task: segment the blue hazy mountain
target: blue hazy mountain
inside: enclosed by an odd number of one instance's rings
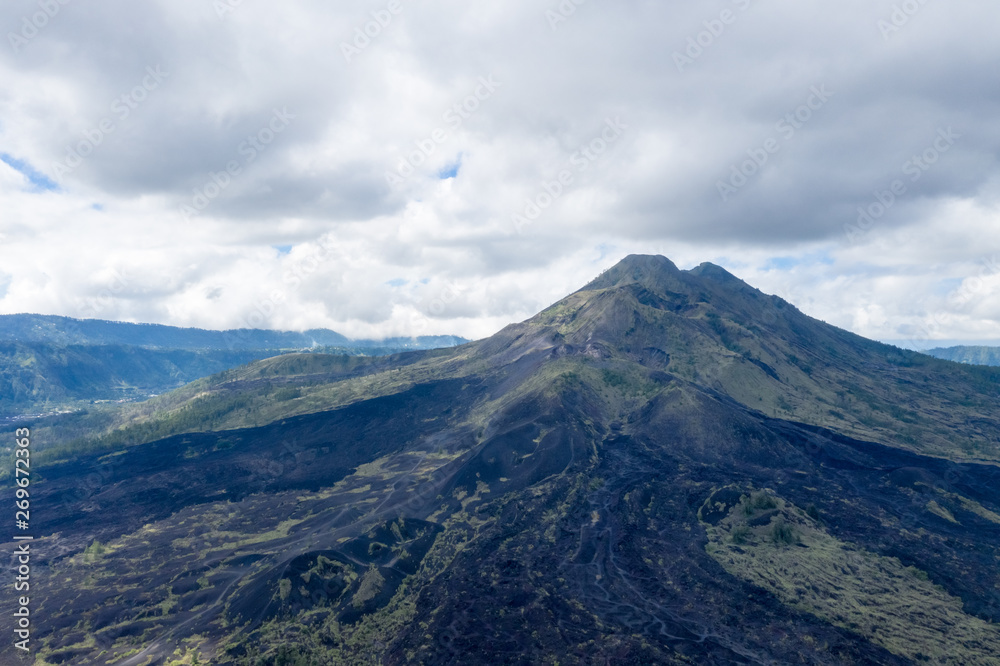
[[[0,417],[78,406],[80,402],[131,401],[165,392],[200,378],[255,361],[287,353],[306,350],[345,355],[386,355],[404,351],[450,347],[467,341],[455,336],[433,336],[379,340],[351,340],[335,331],[320,329],[298,332],[245,329],[221,331],[96,320],[82,320],[57,316],[21,314],[0,316]]]
[[[416,338],[395,338],[384,340],[352,340],[332,330],[318,329],[297,332],[256,329],[237,329],[221,331],[192,328],[182,328],[156,324],[146,324],[28,314],[0,315],[0,341],[19,342],[40,342],[65,345],[125,345],[151,348],[196,350],[217,349],[240,350],[262,350],[301,349],[319,346],[368,348],[375,347],[395,347],[420,349],[449,346],[466,342],[463,338],[452,336],[428,336]]]
[[[992,366],[1000,366],[1000,347],[992,346],[973,346],[963,345],[944,348],[937,348],[924,351],[923,353],[942,359],[968,364]]]

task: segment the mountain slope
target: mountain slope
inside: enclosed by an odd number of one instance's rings
[[[565,664],[644,663],[991,664],[1000,649],[1000,482],[996,370],[953,364],[869,341],[818,322],[711,265],[681,272],[663,257],[630,257],[587,286],[526,322],[510,326],[491,338],[452,349],[347,364],[317,357],[272,359],[204,381],[152,402],[149,414],[123,416],[103,448],[65,448],[42,467],[34,498],[45,568],[37,594],[47,663],[120,663],[199,657],[216,664]]]

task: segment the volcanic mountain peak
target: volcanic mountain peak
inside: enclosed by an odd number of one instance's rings
[[[737,282],[746,285],[746,283],[719,266],[709,262],[704,262],[687,272],[692,275],[701,278],[712,279],[721,282]]]
[[[630,255],[584,287],[524,323],[512,325],[491,339],[476,344],[495,368],[517,361],[522,369],[530,359],[540,368],[554,358],[589,358],[596,362],[669,373],[672,377],[718,392],[767,415],[831,428],[871,441],[880,441],[945,456],[961,440],[966,454],[1000,456],[1000,450],[976,435],[968,414],[930,418],[905,407],[914,398],[946,415],[955,396],[945,396],[933,388],[935,381],[955,382],[956,368],[941,366],[928,357],[875,342],[808,316],[778,297],[767,295],[714,264],[704,263],[690,270],[681,270],[663,256]],[[988,386],[991,380],[965,368],[970,384]],[[990,409],[986,400],[973,409],[978,415]]]
[[[814,664],[995,664],[1000,648],[1000,587],[995,586],[1000,537],[1000,371],[951,363],[878,344],[811,318],[709,264],[684,272],[662,257],[633,256],[530,320],[463,347],[375,359],[306,354],[256,363],[146,402],[130,423],[99,440],[37,458],[46,477],[32,495],[45,572],[36,591],[47,607],[41,635],[44,663],[134,665],[167,661],[195,644],[217,666],[275,663],[494,664],[499,663]],[[32,441],[46,441],[49,432],[32,425]]]
[[[583,288],[555,304],[524,324],[511,327],[514,331],[523,331],[524,327],[551,326],[570,343],[597,341],[624,350],[634,348],[636,343],[659,348],[676,340],[680,328],[697,327],[696,337],[724,338],[728,333],[716,320],[731,322],[743,329],[748,336],[761,333],[761,313],[779,308],[785,316],[794,313],[808,319],[776,297],[769,297],[716,265],[705,263],[691,270],[680,270],[666,257],[655,255],[629,255]]]
[[[681,270],[667,257],[660,255],[643,255],[633,254],[625,257],[621,261],[584,287],[580,291],[592,291],[636,284],[655,292],[670,291],[685,291],[707,280],[751,288],[747,284],[721,267],[706,261],[691,270]]]
[[[672,261],[661,255],[641,255],[633,254],[626,257],[584,287],[579,291],[592,291],[637,283],[648,287],[662,284],[670,280],[678,280],[680,276],[680,271]]]
[[[717,265],[706,262],[690,270],[680,270],[666,257],[655,255],[629,255],[576,293],[555,306],[562,306],[570,302],[591,301],[593,292],[603,293],[603,310],[615,302],[614,316],[623,315],[622,309],[637,301],[641,305],[667,311],[687,318],[720,317],[734,321],[745,327],[758,323],[762,312],[778,309],[783,310],[782,315],[802,314],[777,296],[768,296]],[[594,315],[596,309],[590,308],[590,316]]]

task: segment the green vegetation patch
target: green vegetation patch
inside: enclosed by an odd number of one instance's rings
[[[362,607],[365,603],[373,599],[381,592],[382,588],[385,583],[385,579],[376,565],[371,565],[369,569],[365,574],[363,578],[360,586],[352,601],[353,605],[358,608]]]
[[[835,538],[803,510],[769,494],[744,495],[724,519],[713,525],[702,522],[710,539],[705,550],[731,574],[773,593],[785,604],[860,635],[898,655],[920,662],[959,666],[996,665],[996,655],[1000,653],[1000,628],[963,612],[962,601],[930,582],[926,573],[914,567],[905,567],[896,559],[861,550]],[[765,525],[752,517],[768,515],[763,505],[773,503],[776,510]],[[719,492],[733,493],[731,487]],[[711,497],[705,505],[714,506]]]

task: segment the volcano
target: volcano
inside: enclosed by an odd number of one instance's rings
[[[462,347],[377,358],[289,355],[252,363],[123,410],[114,423],[80,422],[90,429],[43,452],[33,504],[39,524],[36,627],[40,658],[51,664],[249,664],[996,664],[1000,646],[1000,369],[956,364],[874,342],[809,317],[778,297],[766,295],[712,263],[683,271],[662,256],[631,256],[528,321]],[[57,440],[60,423],[39,424],[36,436]]]

